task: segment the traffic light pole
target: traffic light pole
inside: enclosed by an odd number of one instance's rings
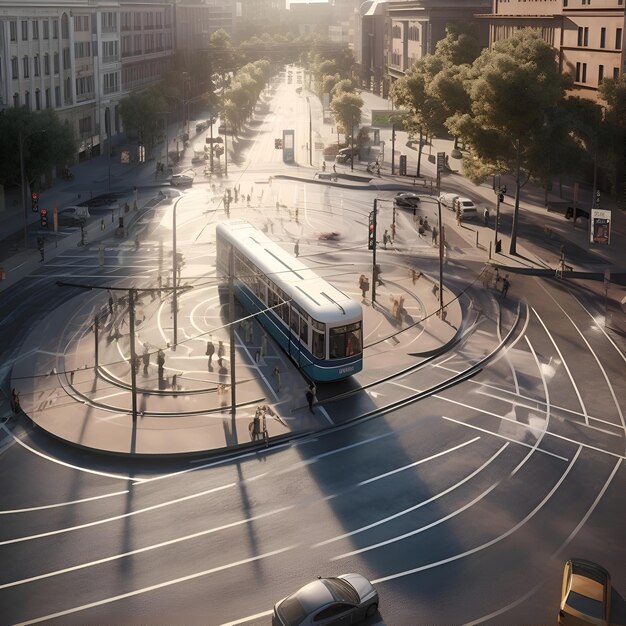
[[[374,199],[373,218],[372,216],[373,231],[372,250],[373,254],[372,261],[372,285],[371,289],[372,299],[372,305],[376,300],[376,284],[378,279],[377,270],[376,256],[377,240],[376,242],[377,234],[377,199]]]
[[[235,322],[235,309],[234,286],[234,249],[231,245],[229,255],[229,331],[230,351],[229,355],[230,361],[231,402],[232,426],[231,424],[232,433],[236,435],[236,388],[235,365],[236,352],[235,351],[235,336],[234,332]]]

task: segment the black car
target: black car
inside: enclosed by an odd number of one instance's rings
[[[394,198],[395,205],[402,208],[414,208],[420,204],[420,199],[419,195],[413,192],[399,192]]]

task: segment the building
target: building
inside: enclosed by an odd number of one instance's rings
[[[626,71],[626,59],[624,53],[626,22],[624,0],[555,0],[545,0],[531,3],[524,0],[493,0],[492,11],[487,17],[490,31],[490,45],[507,38],[516,30],[527,27],[536,28],[542,35],[543,39],[557,50],[561,71],[571,76],[574,82],[573,94],[596,100],[598,86],[603,78],[617,78]]]
[[[0,7],[0,108],[25,106],[34,111],[53,109],[73,127],[78,146],[77,160],[83,160],[104,151],[122,131],[119,109],[119,100],[129,93],[158,81],[169,66],[174,50],[174,7],[170,2],[148,2],[115,3],[67,2],[61,5],[54,2],[25,2],[18,5]]]
[[[354,16],[354,38],[353,50],[362,86],[375,93],[386,96],[383,86],[387,85],[386,76],[385,24],[386,20],[385,6],[387,0],[367,0],[366,2],[362,2]]]
[[[388,74],[392,82],[403,76],[414,63],[425,55],[435,53],[436,43],[446,36],[446,27],[449,23],[476,22],[476,16],[480,14],[489,14],[492,0],[409,0],[407,1],[394,1],[386,3],[385,45]],[[485,48],[488,43],[488,29],[479,21],[479,37]]]

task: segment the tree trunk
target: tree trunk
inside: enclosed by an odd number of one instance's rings
[[[423,133],[421,125],[420,127],[419,140],[418,149],[417,168],[416,173],[416,177],[420,177],[421,163],[422,147],[422,143]]]
[[[511,238],[509,254],[513,255],[517,255],[516,248],[517,229],[518,223],[518,218],[520,195],[520,183],[521,161],[521,149],[519,139],[516,143],[516,162],[515,185],[515,198],[513,218],[511,232]]]

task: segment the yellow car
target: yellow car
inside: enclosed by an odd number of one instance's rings
[[[563,576],[561,600],[558,621],[559,626],[580,626],[588,624],[599,626],[608,626],[610,622],[611,580],[608,572],[600,566],[592,562],[580,559],[571,559],[565,564]]]

